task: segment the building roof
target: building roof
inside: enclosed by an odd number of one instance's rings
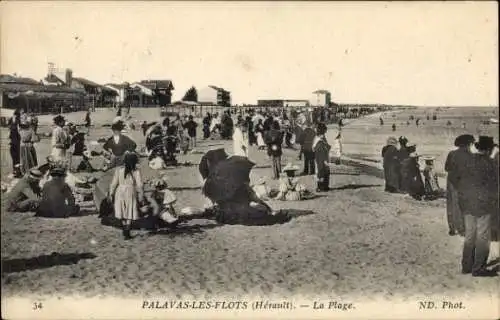
[[[125,83],[120,84],[108,83],[106,84],[105,85],[105,86],[114,87],[112,88],[119,89],[123,89],[127,87],[129,85]]]
[[[97,87],[101,87],[103,86],[99,84],[87,79],[78,77],[73,77],[72,80],[74,80],[78,81],[84,85],[84,86]]]
[[[53,74],[49,74],[43,79],[46,81],[50,83],[59,83],[59,82],[64,84],[65,82],[65,80],[63,80],[57,76]]]
[[[171,80],[142,80],[138,83],[150,89],[163,89],[174,90],[173,84]]]
[[[11,75],[5,74],[1,74],[0,77],[0,83],[11,83],[24,84],[28,84],[35,85],[40,84],[40,82],[30,78],[22,77],[16,77]]]
[[[230,92],[220,87],[212,85],[209,85],[209,87],[213,89],[219,91],[228,92]]]
[[[54,86],[48,85],[48,86],[40,84],[29,84],[11,83],[7,83],[3,82],[5,83],[0,83],[0,90],[6,92],[22,92],[31,91],[35,92],[56,93],[68,93],[83,94],[86,93],[82,90],[59,86]]]
[[[321,90],[317,90],[312,93],[314,94],[329,94],[331,93],[327,90],[319,89]]]

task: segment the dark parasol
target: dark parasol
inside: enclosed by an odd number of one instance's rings
[[[255,164],[245,157],[237,156],[233,156],[218,163],[208,177],[203,188],[203,193],[214,202],[220,201],[229,200],[246,184],[250,182],[250,178],[249,175],[252,168]]]
[[[227,154],[223,148],[219,148],[219,149],[210,150],[206,152],[203,156],[200,161],[199,167],[199,171],[203,179],[207,179],[209,175],[210,171],[212,171],[219,162],[227,159],[228,155]]]

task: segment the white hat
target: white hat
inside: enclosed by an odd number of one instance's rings
[[[293,171],[298,171],[299,169],[299,167],[295,165],[293,165],[290,163],[288,163],[282,170],[282,172]]]

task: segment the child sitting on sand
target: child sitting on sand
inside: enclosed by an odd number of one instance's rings
[[[434,200],[444,196],[444,189],[440,188],[437,175],[434,170],[434,157],[422,157],[425,162],[425,166],[423,172],[425,180],[424,185],[425,190],[425,194],[424,198],[427,200]]]
[[[176,201],[176,196],[168,189],[168,185],[166,181],[166,177],[162,177],[161,179],[156,179],[151,182],[154,189],[151,193],[145,195],[149,208],[149,213],[154,225],[154,230],[163,227],[175,227],[179,222],[174,205]]]
[[[295,173],[299,170],[298,166],[295,166],[289,163],[282,170],[286,176],[280,179],[279,192],[275,198],[276,200],[295,201],[299,201],[304,199],[311,194],[310,193],[303,184],[299,184],[299,178],[295,177]]]

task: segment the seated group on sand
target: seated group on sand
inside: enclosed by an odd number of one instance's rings
[[[444,191],[439,184],[437,175],[434,168],[434,157],[422,157],[425,163],[423,171],[423,179],[419,162],[420,156],[414,143],[409,143],[407,138],[402,136],[398,140],[394,137],[389,137],[386,145],[382,149],[382,153],[385,183],[385,191],[393,193],[405,193],[417,200],[433,200],[444,196]]]

